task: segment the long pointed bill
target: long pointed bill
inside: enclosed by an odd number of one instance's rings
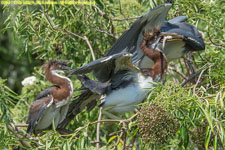
[[[65,65],[62,65],[61,68],[63,70],[67,73],[71,73],[72,69],[69,67]]]
[[[157,47],[160,41],[161,37],[160,35],[157,39],[155,44],[153,48],[153,50],[154,52]]]
[[[159,37],[163,37],[162,46],[162,51],[165,51],[165,43],[167,42],[171,42],[179,40],[183,40],[184,38],[184,36],[176,34],[177,33],[173,33],[161,32],[161,36]]]

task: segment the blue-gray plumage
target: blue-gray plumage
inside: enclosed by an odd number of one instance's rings
[[[124,32],[118,40],[114,44],[105,57],[99,60],[95,61],[76,70],[74,74],[79,75],[79,78],[83,84],[84,90],[81,95],[74,100],[70,106],[67,118],[60,127],[65,127],[68,122],[78,113],[83,110],[85,106],[91,106],[93,109],[93,105],[87,105],[93,101],[95,106],[97,99],[101,96],[95,96],[101,94],[106,96],[103,103],[100,104],[103,108],[112,112],[127,112],[133,110],[137,104],[141,103],[145,98],[149,91],[150,90],[145,90],[153,86],[151,76],[144,76],[141,70],[146,68],[150,68],[154,65],[154,61],[142,52],[141,45],[143,41],[144,32],[151,32],[155,29],[159,29],[160,34],[155,37],[156,40],[150,43],[149,48],[154,48],[159,52],[160,50],[168,61],[179,58],[189,51],[194,51],[203,50],[205,47],[204,43],[197,29],[193,25],[182,22],[188,18],[186,16],[182,16],[166,21],[166,16],[172,5],[169,3],[165,3],[154,8],[135,21],[128,30]],[[127,67],[122,68],[117,66],[123,65],[122,61],[120,65],[115,65],[115,60],[123,57],[121,52],[128,52],[132,55],[130,60],[133,65],[131,68]],[[92,72],[98,81],[91,80],[84,74]],[[136,67],[140,70],[131,69]],[[125,64],[129,64],[127,59]],[[116,68],[119,70],[115,72]]]
[[[151,82],[153,82],[152,77],[144,76],[140,70],[131,63],[132,54],[126,52],[122,52],[117,54],[112,55],[101,58],[79,68],[71,73],[71,75],[77,75],[80,80],[85,88],[89,89],[93,94],[106,95],[104,102],[99,105],[105,108],[111,112],[125,112],[133,110],[137,104],[143,101],[145,97],[149,90],[147,87],[151,87],[153,86]],[[89,79],[85,74],[90,73],[95,73],[103,67],[107,66],[110,73],[110,79],[106,82],[102,82]]]
[[[186,16],[180,16],[172,19],[168,21],[165,19],[168,11],[171,7],[171,3],[167,3],[158,6],[146,13],[131,25],[131,27],[121,35],[121,37],[117,40],[109,51],[108,50],[107,56],[125,51],[133,54],[132,63],[136,66],[143,68],[149,68],[153,66],[153,61],[146,57],[144,55],[140,47],[141,43],[143,40],[143,32],[150,30],[156,27],[160,27],[161,33],[165,33],[169,35],[161,35],[161,41],[164,39],[167,40],[163,49],[163,52],[166,56],[168,61],[170,61],[179,58],[189,51],[196,51],[205,49],[205,45],[203,40],[198,30],[192,25],[184,22],[187,18]],[[160,42],[157,45],[161,50],[163,46],[163,42]],[[106,68],[102,68],[103,71]],[[179,38],[175,37],[179,36]]]

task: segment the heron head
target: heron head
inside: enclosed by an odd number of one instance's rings
[[[49,70],[51,71],[64,73],[66,71],[70,71],[71,69],[71,68],[67,66],[68,62],[68,61],[63,60],[59,60],[53,59],[54,60],[50,60],[47,64],[46,62],[43,66],[44,68]]]

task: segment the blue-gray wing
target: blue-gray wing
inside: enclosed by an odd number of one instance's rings
[[[156,27],[160,27],[164,22],[167,14],[172,5],[170,3],[166,3],[158,6],[146,13],[134,22],[131,26],[129,30],[125,31],[122,35],[115,43],[112,47],[107,54],[107,56],[113,55],[114,54],[119,53],[127,49],[128,49],[128,52],[133,53],[137,50],[137,45],[139,48],[138,41],[140,41],[142,37],[143,39],[142,31],[147,29],[151,29]]]
[[[135,72],[132,71],[128,69],[124,69],[120,70],[115,74],[112,76],[111,81],[111,86],[110,84],[111,89],[114,89],[126,87],[128,85],[132,82],[135,82],[134,77],[135,79]],[[110,92],[109,89],[108,91]]]
[[[168,21],[168,22],[172,24],[182,22],[188,19],[188,17],[186,16],[179,16],[177,17],[176,17]]]
[[[197,28],[190,24],[184,22],[180,22],[173,24],[172,24],[168,22],[163,26],[161,28],[161,32],[174,33],[184,36],[183,42],[184,41],[186,45],[186,46],[190,48],[190,50],[196,50],[194,51],[200,50],[204,50],[205,48],[205,44]]]
[[[97,60],[93,61],[92,62],[81,67],[73,71],[70,75],[83,75],[89,73],[93,73],[97,79],[101,82],[105,82],[109,80],[114,72],[118,67],[119,63],[118,62],[116,66],[116,61],[117,63],[116,59],[117,60],[123,61],[123,59],[127,59],[128,62],[130,57],[131,59],[132,55],[132,54],[126,52],[122,52],[120,53],[109,56],[104,57]]]
[[[105,82],[103,83],[98,81],[92,80],[86,76],[84,75],[79,75],[78,78],[81,82],[84,87],[89,89],[92,92],[96,94],[103,95],[109,90],[110,90],[110,84],[109,82]]]

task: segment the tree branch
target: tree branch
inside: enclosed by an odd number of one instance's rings
[[[88,46],[92,56],[93,61],[94,60],[96,60],[95,55],[93,51],[93,49],[87,37],[86,36],[82,36],[76,33],[69,31],[66,29],[62,29],[56,28],[54,27],[50,18],[47,13],[44,12],[45,17],[46,17],[49,24],[53,30],[62,31],[65,33],[67,33],[83,40],[85,40]]]
[[[100,134],[100,122],[98,122],[97,125],[96,140],[96,150],[99,150]],[[102,120],[101,119],[102,113],[102,106],[99,110],[99,114],[98,121]]]
[[[112,21],[124,21],[137,19],[141,17],[142,16],[138,16],[127,18],[110,18],[104,11],[100,10],[100,8],[95,5],[92,5],[92,7],[96,8],[101,16],[102,16],[106,19]]]

